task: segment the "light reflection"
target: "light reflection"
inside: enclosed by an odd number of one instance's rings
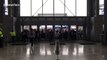
[[[77,55],[77,50],[75,46],[73,53],[73,55]]]
[[[102,55],[103,58],[106,56]]]
[[[43,47],[40,47],[40,55],[46,55],[45,46],[41,46]]]
[[[51,50],[49,49],[47,49],[47,55],[52,55]]]
[[[84,46],[82,45],[80,46],[79,47],[78,53],[80,54],[83,54],[84,52]]]
[[[74,49],[73,54],[74,56],[78,55],[82,55],[84,52],[84,46],[82,45],[78,46],[75,46]]]
[[[30,54],[30,49],[31,51],[30,47],[28,47],[26,53],[26,54],[29,58]]]
[[[45,45],[41,45],[43,46],[40,46],[40,55],[52,55],[52,53],[49,47],[46,47]]]
[[[68,47],[69,46],[63,46],[62,56],[63,55],[68,55],[69,52]]]

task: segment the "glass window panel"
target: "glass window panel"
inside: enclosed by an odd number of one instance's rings
[[[34,16],[38,16],[39,13],[42,13],[42,0],[32,0],[32,13]]]
[[[21,5],[20,10],[20,16],[31,16],[31,6],[30,2],[31,0],[20,0],[20,5],[21,3],[20,7]],[[77,0],[77,16],[87,16],[87,0]],[[68,16],[75,16],[76,15],[75,12],[76,14],[75,8],[76,10],[75,6],[76,8],[75,3],[76,0],[65,0],[66,4],[65,12],[67,15]],[[42,0],[32,0],[32,11],[32,15],[37,16],[39,16],[39,13],[41,17],[42,15]],[[44,3],[43,10],[43,14],[46,14],[42,16],[54,16],[52,15],[53,13],[53,0],[43,0],[43,5]],[[54,15],[57,16],[65,16],[60,14],[65,14],[64,13],[64,0],[54,0],[55,2],[55,14],[59,14],[60,15]]]
[[[64,12],[64,3],[63,5],[64,1],[64,0],[55,0],[55,14],[63,14]],[[62,1],[63,3],[60,2]]]
[[[41,25],[40,28],[40,30],[45,29],[45,25]]]
[[[77,0],[77,16],[87,16],[87,0]]]
[[[31,16],[30,13],[30,9],[31,11],[30,6],[30,0],[20,0],[20,7],[21,5],[20,10],[20,16]]]
[[[84,31],[83,30],[83,26],[78,26],[78,30]]]
[[[71,16],[75,15],[75,0],[66,0],[66,10],[67,16]]]
[[[26,30],[30,30],[30,26],[29,25],[25,25],[24,28]]]
[[[53,26],[51,25],[47,25],[47,29],[53,29]]]
[[[43,13],[46,14],[53,14],[53,0],[50,0],[46,1],[48,0],[44,0],[44,3],[47,1],[46,5],[45,3],[43,7]]]
[[[76,30],[76,25],[71,25],[70,29],[73,30],[71,29]]]
[[[32,25],[31,28],[33,29],[37,29],[37,25]]]
[[[58,27],[61,27],[61,25],[55,25],[56,29]]]

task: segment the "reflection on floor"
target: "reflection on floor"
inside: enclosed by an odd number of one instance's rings
[[[56,60],[56,56],[54,52],[55,52],[55,48],[54,45],[50,45],[49,43],[39,43],[41,44],[36,44],[32,47],[31,48],[30,44],[26,45],[11,45],[7,47],[3,48],[0,48],[0,60]],[[78,43],[66,43],[66,45],[61,45],[60,48],[60,52],[59,59],[62,60],[106,60],[107,58],[107,47],[101,46],[101,44],[89,45],[82,45]]]

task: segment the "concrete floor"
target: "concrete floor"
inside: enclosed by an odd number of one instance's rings
[[[0,60],[56,60],[56,56],[54,52],[55,50],[55,49],[54,45],[50,45],[49,43],[39,43],[41,44],[36,44],[31,48],[30,44],[26,45],[10,45],[6,47],[2,48],[0,48]],[[66,43],[66,45],[61,45],[60,47],[60,51],[59,60],[107,60],[107,47],[100,45],[102,44],[90,45],[82,45],[78,43]]]

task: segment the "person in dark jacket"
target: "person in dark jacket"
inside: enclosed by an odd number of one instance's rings
[[[29,34],[30,44],[31,42],[31,47],[34,45],[35,33],[33,30],[30,30]]]

